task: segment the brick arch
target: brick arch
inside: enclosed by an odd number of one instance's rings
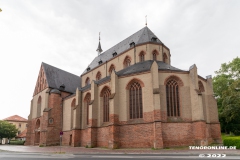
[[[34,141],[34,145],[39,145],[40,139],[40,131],[37,129],[40,129],[40,119],[37,119],[35,126],[35,134]]]
[[[100,93],[100,97],[103,97],[104,93],[106,89],[109,89],[111,93],[111,90],[109,86],[104,86]]]
[[[35,126],[35,129],[38,129],[40,126],[40,119],[37,119]]]
[[[205,92],[204,86],[202,82],[200,81],[198,81],[198,85],[200,93],[201,92]]]
[[[144,87],[144,83],[139,79],[138,78],[134,78],[128,82],[126,86],[126,89],[129,90],[132,83],[137,82],[142,86],[140,87]]]
[[[114,70],[116,70],[116,66],[113,64],[111,64],[108,71],[109,73],[109,74]]]
[[[178,84],[180,86],[184,86],[184,84],[182,80],[181,81],[181,77],[180,79],[177,75],[172,75],[168,77],[167,77],[164,82],[164,85],[167,85],[167,82],[170,80],[175,80]]]
[[[71,107],[75,107],[76,105],[76,99],[75,98],[72,100]]]

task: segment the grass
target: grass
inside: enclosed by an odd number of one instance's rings
[[[235,136],[230,134],[230,135],[223,133],[221,134],[222,140],[232,137],[237,138],[237,139],[240,138],[240,136]]]

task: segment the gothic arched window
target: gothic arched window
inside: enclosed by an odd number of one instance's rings
[[[86,85],[90,84],[90,79],[91,78],[87,77],[85,82],[85,86]]]
[[[41,102],[42,104],[41,100],[42,102],[41,95],[38,99],[37,104],[37,117],[40,117],[41,115]]]
[[[111,94],[111,92],[109,88],[107,87],[105,88],[104,88],[101,95],[102,95],[103,99],[103,122],[109,122],[109,98]]]
[[[101,73],[99,72],[97,72],[96,76],[96,80],[100,80],[101,78]]]
[[[141,85],[137,82],[134,82],[130,85],[129,90],[129,109],[130,119],[143,118],[143,113],[142,96],[142,89]]]
[[[168,60],[166,53],[164,53],[163,56],[163,62],[166,63],[167,63],[167,58]]]
[[[115,71],[115,68],[113,64],[112,64],[109,69],[109,76],[111,74],[114,69]]]
[[[76,105],[76,100],[75,97],[72,101],[71,106],[71,130],[73,127],[73,116],[74,118],[73,113],[74,109]]]
[[[204,92],[205,90],[202,82],[200,81],[198,81],[199,90],[200,92]]]
[[[124,68],[125,68],[131,65],[131,59],[128,57],[126,57],[124,61]]]
[[[157,53],[155,52],[153,52],[152,57],[153,55],[153,60],[155,60],[156,62],[157,58]]]
[[[89,122],[89,106],[91,99],[91,95],[89,92],[85,97],[84,101],[85,105],[86,113],[86,123],[88,126]]]
[[[167,109],[167,116],[171,117],[175,117],[180,116],[180,111],[179,94],[179,86],[176,80],[172,79],[171,79],[167,81],[166,86],[166,93]]]
[[[144,56],[144,52],[141,52],[139,55],[139,62],[143,62],[145,60]]]

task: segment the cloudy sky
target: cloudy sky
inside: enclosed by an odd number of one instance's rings
[[[203,77],[210,75],[214,75],[214,71],[218,70],[222,63],[230,61],[240,55],[240,1],[236,0],[168,0],[50,0],[43,0],[39,1],[35,0],[9,0],[5,1],[0,1],[0,8],[3,10],[0,13],[0,53],[1,57],[0,67],[1,75],[0,82],[1,86],[0,97],[0,119],[1,119],[17,114],[25,118],[29,115],[30,109],[30,104],[35,86],[41,63],[41,61],[77,75],[80,75],[97,54],[96,50],[98,43],[98,33],[101,32],[101,41],[102,49],[106,50],[141,29],[145,26],[145,17],[147,14],[148,20],[148,26],[165,45],[170,48],[171,54],[171,62],[173,66],[181,69],[188,70],[191,65],[196,64],[198,69],[198,73]]]

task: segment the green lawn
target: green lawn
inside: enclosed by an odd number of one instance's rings
[[[236,139],[240,139],[240,136],[227,135],[224,133],[222,133],[221,136],[222,136],[222,140],[227,139],[225,138],[230,138],[231,137],[235,139],[236,137]]]

